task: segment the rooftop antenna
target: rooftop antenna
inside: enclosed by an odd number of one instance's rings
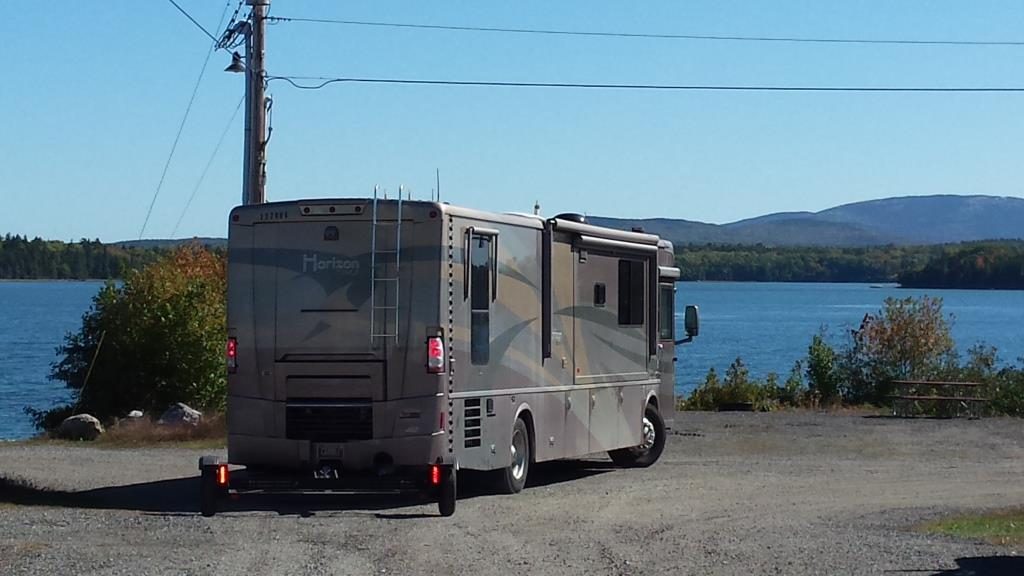
[[[441,191],[439,175],[439,169],[435,167],[436,179],[437,201],[440,202],[441,200]]]
[[[539,200],[535,200],[535,206],[534,204],[533,214],[539,216],[540,214],[540,207]]]

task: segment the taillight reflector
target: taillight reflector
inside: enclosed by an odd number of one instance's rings
[[[439,465],[431,465],[431,484],[436,486],[441,484],[441,469]]]
[[[229,479],[229,475],[228,466],[225,464],[220,464],[217,468],[216,480],[218,485],[224,487],[228,485]]]
[[[428,373],[443,373],[445,370],[444,349],[444,345],[441,337],[438,336],[428,337],[427,344],[428,357],[427,362],[427,369]]]
[[[237,368],[237,338],[231,337],[227,339],[226,352],[226,360],[229,373],[234,373]]]

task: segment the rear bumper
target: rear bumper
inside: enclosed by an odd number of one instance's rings
[[[360,471],[373,469],[383,460],[396,467],[414,467],[435,464],[453,464],[453,455],[448,452],[447,434],[441,432],[428,435],[334,443],[321,443],[308,441],[235,434],[228,434],[228,459],[230,463],[248,466],[280,469],[307,470],[318,468],[321,462],[329,462],[335,465],[339,464],[343,470]]]
[[[334,478],[317,478],[311,473],[292,472],[276,470],[253,473],[247,470],[232,471],[227,491],[240,494],[247,493],[322,493],[326,492],[338,494],[372,494],[393,495],[419,493],[431,494],[436,493],[437,487],[431,483],[430,467],[404,468],[394,473],[383,476],[368,474],[341,474]]]

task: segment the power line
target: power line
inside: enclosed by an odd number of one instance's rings
[[[231,28],[235,22],[242,7],[245,0],[239,0],[239,1],[234,11],[225,28]]]
[[[336,83],[358,83],[381,84],[461,86],[545,88],[600,89],[681,91],[781,92],[874,92],[933,93],[1011,93],[1024,92],[1024,87],[890,87],[828,86],[783,86],[761,85],[701,85],[588,83],[512,82],[377,78],[286,76],[268,76],[268,82],[277,80],[284,81],[296,88],[306,90],[317,90]],[[320,84],[299,84],[303,81],[318,82]]]
[[[219,138],[198,179],[189,197],[187,202],[179,216],[171,233],[170,237],[173,238],[177,231],[186,213],[194,199],[225,139],[244,101],[244,95],[235,107],[234,111]]]
[[[795,43],[836,44],[930,45],[961,46],[1024,46],[1024,41],[935,40],[880,39],[805,37],[724,35],[678,34],[641,33],[515,28],[471,26],[439,25],[408,23],[310,18],[278,17],[267,17],[269,22],[290,22],[415,29],[472,32],[595,37],[645,39],[723,41]]]
[[[184,15],[198,28],[212,40],[216,44],[219,40],[213,35],[185,10],[174,0],[167,0]],[[223,13],[220,19],[223,20]]]
[[[218,41],[210,35],[214,40],[205,57],[177,131],[157,185],[147,211],[144,221],[140,229],[139,238],[141,240],[166,177],[170,165],[197,94],[200,85],[211,57],[216,48]],[[218,24],[218,29],[225,17],[230,4],[230,0],[223,9]],[[172,4],[181,9],[173,0],[169,0]]]

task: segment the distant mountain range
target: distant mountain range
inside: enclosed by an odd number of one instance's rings
[[[678,244],[762,244],[768,246],[828,246],[921,245],[1004,239],[1024,239],[1024,199],[1015,197],[934,195],[899,197],[851,203],[816,212],[780,212],[724,224],[713,224],[690,220],[665,218],[631,219],[591,216],[587,218],[589,223],[627,230],[638,227]],[[126,247],[166,247],[193,241],[216,247],[227,246],[224,238],[177,239],[155,239],[119,242],[115,244]]]
[[[1024,239],[1024,199],[1016,197],[935,195],[888,198],[847,204],[817,212],[791,212],[777,213],[720,225],[679,219],[623,219],[593,216],[587,218],[590,223],[628,230],[634,227],[641,227],[648,232],[657,234],[678,244],[743,244],[829,246],[910,245],[935,244],[994,239]]]

